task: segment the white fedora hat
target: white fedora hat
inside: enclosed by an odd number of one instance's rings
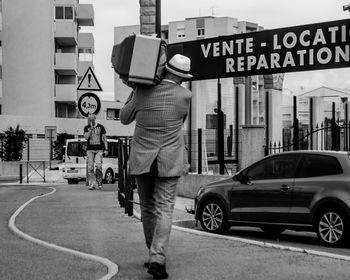
[[[191,60],[187,57],[180,54],[175,54],[166,65],[166,69],[171,73],[177,76],[184,78],[192,78],[193,76],[189,73],[191,66]]]

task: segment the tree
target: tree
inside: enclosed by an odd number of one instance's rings
[[[54,159],[58,160],[62,160],[65,152],[64,150],[64,146],[67,139],[73,139],[74,137],[74,135],[66,133],[58,133],[57,136],[57,140],[55,140],[53,145],[54,151]]]
[[[4,133],[4,159],[7,161],[17,161],[22,159],[23,150],[25,146],[26,136],[26,132],[22,129],[20,128],[18,123],[15,129],[13,127],[9,127]]]

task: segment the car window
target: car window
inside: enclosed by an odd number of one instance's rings
[[[252,180],[277,179],[290,178],[294,177],[295,172],[300,156],[296,154],[289,154],[287,155],[278,155],[259,162],[248,169],[246,175],[250,177],[251,181]]]
[[[67,155],[70,156],[86,156],[86,142],[69,142],[67,148]]]
[[[312,154],[309,155],[305,154],[301,161],[301,164],[296,177],[300,178],[332,175],[344,173],[341,166],[336,158],[331,156]]]

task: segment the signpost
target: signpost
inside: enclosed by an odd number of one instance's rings
[[[79,111],[82,116],[86,117],[90,114],[98,114],[101,108],[101,102],[99,98],[96,94],[90,91],[102,91],[102,88],[99,83],[91,67],[89,67],[83,77],[78,86],[77,90],[85,92],[79,97],[77,106]]]
[[[83,77],[78,86],[77,90],[83,92],[78,99],[77,106],[79,111],[82,116],[86,117],[90,114],[96,115],[100,112],[101,106],[101,102],[99,98],[96,94],[90,91],[102,91],[102,88],[95,75],[91,67],[89,67]],[[86,167],[86,186],[88,186],[89,180],[87,170],[87,165]]]

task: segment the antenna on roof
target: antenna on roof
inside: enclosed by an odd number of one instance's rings
[[[209,10],[211,14],[211,16],[213,16],[214,18],[215,14],[215,6],[211,6],[209,9]]]

